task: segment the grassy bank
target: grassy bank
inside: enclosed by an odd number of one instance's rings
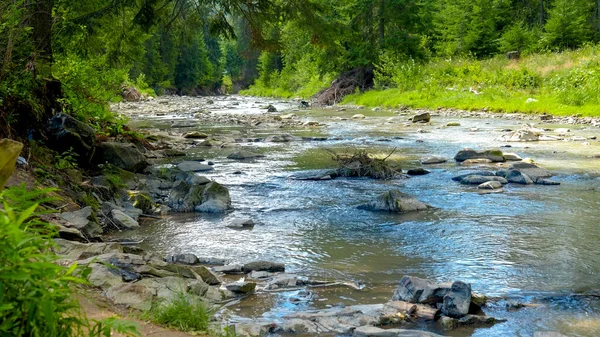
[[[395,62],[384,58],[377,67],[376,76],[376,89],[346,97],[342,103],[362,105],[370,107],[379,106],[393,108],[401,106],[434,109],[440,107],[474,110],[487,108],[492,111],[503,112],[548,113],[556,115],[580,114],[584,116],[600,116],[600,46],[589,46],[578,50],[559,53],[528,54],[517,61],[507,60],[505,56],[501,55],[491,59],[477,60],[467,58],[449,59],[436,59],[424,64],[410,61],[406,62]],[[249,89],[246,93],[255,95],[289,97],[281,94],[286,89],[281,87],[268,89],[261,87]]]

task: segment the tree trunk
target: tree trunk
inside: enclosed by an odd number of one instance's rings
[[[46,63],[51,66],[53,60],[52,43],[52,25],[53,23],[52,12],[54,4],[54,0],[35,0],[32,6],[33,12],[31,16],[32,35],[33,43],[37,55],[38,61]]]
[[[384,48],[385,28],[385,16],[384,18],[385,12],[385,0],[381,0],[380,2],[379,15],[379,42],[380,48]]]

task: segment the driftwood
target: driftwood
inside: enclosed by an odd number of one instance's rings
[[[402,172],[392,167],[389,162],[385,161],[396,151],[395,147],[384,159],[372,158],[366,150],[358,150],[351,154],[339,154],[330,149],[325,149],[333,155],[332,159],[341,167],[337,170],[338,176],[351,177],[368,177],[376,179],[392,179]]]

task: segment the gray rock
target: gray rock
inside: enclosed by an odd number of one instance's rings
[[[242,271],[243,267],[244,266],[235,264],[236,265],[228,265],[215,267],[212,269],[216,272],[218,272],[226,274],[239,274],[244,272]]]
[[[115,304],[123,305],[129,308],[132,308],[144,311],[150,310],[154,296],[156,295],[156,291],[139,283],[122,283],[112,287],[106,291],[105,296]]]
[[[132,229],[139,228],[139,223],[123,212],[119,210],[115,209],[114,208],[111,212],[111,216],[113,220],[118,227],[122,229]]]
[[[415,123],[429,123],[431,119],[431,114],[427,112],[425,113],[419,114],[412,117],[412,122]]]
[[[181,170],[187,172],[202,172],[215,170],[212,166],[200,163],[201,162],[193,161],[186,161],[178,164],[177,167]]]
[[[552,173],[549,171],[536,165],[532,163],[522,162],[518,162],[511,165],[510,168],[511,169],[517,170],[525,174],[531,178],[534,182],[541,178],[547,178],[552,177]]]
[[[498,181],[489,181],[479,185],[477,188],[479,189],[488,190],[494,190],[499,189],[503,187],[502,183]]]
[[[122,212],[131,218],[135,221],[138,221],[140,216],[143,212],[142,210],[134,207],[130,204],[124,205],[129,207],[122,207],[115,204],[111,202],[103,202],[101,209],[103,215],[112,217],[112,210],[118,210]]]
[[[268,110],[266,111],[270,113],[277,112],[277,109],[272,105],[268,105],[266,109]]]
[[[504,157],[506,161],[522,161],[522,158],[516,154],[512,153],[504,153]]]
[[[174,212],[190,212],[195,211],[200,212],[217,213],[224,212],[231,208],[231,201],[228,190],[220,184],[213,182],[203,185],[192,185],[184,181],[179,181],[171,191],[169,197],[168,205]]]
[[[451,285],[447,283],[443,284],[438,284],[425,279],[409,276],[404,276],[395,290],[392,299],[394,301],[403,301],[411,303],[417,303],[434,304],[442,302],[445,295],[450,291]]]
[[[378,196],[376,199],[366,204],[358,206],[359,209],[374,211],[382,211],[402,213],[425,210],[429,208],[427,205],[419,201],[415,198],[409,195],[403,193],[397,190],[392,190]]]
[[[491,177],[498,175],[494,172],[490,171],[475,171],[473,172],[467,173],[456,176],[451,179],[454,181],[460,182],[463,178],[473,175],[480,176],[487,176],[485,177],[493,176]]]
[[[50,147],[61,153],[71,149],[79,155],[77,159],[81,165],[85,166],[89,165],[95,152],[96,132],[91,126],[76,119],[64,113],[60,113],[52,117],[49,122],[49,131],[51,132]]]
[[[361,326],[354,329],[352,336],[355,337],[441,337],[441,335],[425,331],[418,330],[396,329],[383,329],[372,326]]]
[[[57,225],[58,235],[59,238],[72,241],[84,242],[88,242],[88,241],[78,229],[74,228],[69,228],[61,225]]]
[[[514,183],[526,185],[531,184],[535,183],[534,182],[529,176],[522,172],[518,170],[511,169],[506,172],[506,178],[509,182]]]
[[[249,273],[253,271],[258,271],[279,272],[285,272],[285,266],[283,263],[279,263],[266,261],[255,261],[253,262],[247,263],[243,265],[242,270],[245,273]]]
[[[429,157],[424,157],[420,159],[421,164],[425,164],[423,165],[430,164],[436,164],[443,163],[447,162],[447,159],[443,157],[437,156],[427,156]]]
[[[506,178],[495,176],[484,176],[474,175],[470,175],[461,179],[460,182],[461,184],[472,185],[479,185],[490,181],[494,181],[499,182],[502,184],[507,184],[508,182]]]
[[[277,274],[264,271],[252,271],[248,276],[248,278],[253,279],[264,279],[272,277]]]
[[[469,313],[469,311],[471,300],[471,285],[460,281],[455,281],[452,285],[450,291],[443,298],[443,304],[441,310],[444,315],[454,318],[459,318],[463,317]]]
[[[501,150],[497,149],[491,149],[480,151],[469,148],[464,148],[457,153],[454,158],[458,162],[463,162],[470,159],[488,159],[494,162],[504,162],[505,160],[504,156]]]
[[[238,281],[239,282],[232,283],[225,285],[226,289],[235,293],[246,294],[252,293],[255,289],[256,287],[256,283],[252,282]]]
[[[239,150],[227,156],[228,159],[239,160],[253,159],[256,158],[265,157],[264,155],[256,153],[246,150]]]
[[[189,265],[194,265],[198,263],[198,258],[196,255],[189,253],[185,253],[187,254],[180,254],[168,256],[165,260],[168,262],[175,263],[179,263]]]
[[[145,157],[136,147],[131,144],[114,142],[105,142],[97,146],[93,161],[98,164],[108,163],[127,171],[134,172],[141,172],[149,165]]]
[[[58,216],[67,222],[64,227],[74,228],[80,231],[85,237],[90,238],[95,238],[99,236],[103,231],[101,227],[96,223],[90,220],[92,213],[92,208],[88,206],[80,210],[73,212],[64,212],[59,214]]]
[[[248,218],[237,218],[230,221],[230,222],[227,226],[228,228],[239,229],[251,229],[253,228],[255,224],[253,220]]]

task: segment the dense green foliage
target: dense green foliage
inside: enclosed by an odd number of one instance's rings
[[[518,51],[522,55],[563,51],[597,43],[600,30],[600,3],[593,0],[570,1],[561,0],[352,0],[340,2],[319,1],[318,19],[312,27],[302,28],[293,21],[280,23],[276,35],[280,40],[279,49],[264,51],[259,60],[259,78],[246,94],[309,98],[320,90],[326,88],[337,75],[356,66],[375,66],[376,85],[380,88],[398,88],[402,90],[415,90],[414,85],[464,86],[464,83],[455,83],[452,78],[458,76],[462,82],[469,82],[468,87],[483,83],[472,76],[462,77],[466,60],[472,60],[471,67],[482,67],[486,73],[485,64],[476,61],[495,57],[511,51]],[[494,75],[494,85],[508,79],[507,87],[525,86],[537,88],[541,83],[520,84],[513,81],[519,72]],[[445,81],[430,77],[440,66],[448,70]]]
[[[27,137],[32,129],[43,129],[48,117],[58,112],[66,111],[93,123],[99,131],[116,135],[124,122],[108,112],[107,103],[121,99],[123,88],[136,87],[145,95],[170,93],[195,94],[236,91],[253,83],[247,94],[308,98],[328,86],[341,73],[359,67],[376,70],[376,85],[380,88],[402,87],[412,80],[398,80],[401,74],[419,78],[411,69],[422,69],[426,63],[441,64],[440,60],[457,59],[481,60],[511,51],[519,51],[522,55],[570,50],[597,43],[600,30],[600,2],[593,0],[326,0],[263,1],[223,0],[202,1],[180,0],[96,0],[88,1],[56,0],[24,1],[4,1],[0,6],[0,136]]]
[[[52,239],[55,235],[54,227],[40,220],[35,212],[39,203],[44,201],[44,194],[49,191],[28,191],[22,186],[2,191],[0,199],[4,206],[0,209],[0,336],[52,337],[87,336],[93,337],[110,336],[113,330],[128,336],[138,336],[136,325],[113,319],[90,322],[80,310],[77,299],[73,294],[73,287],[86,281],[75,275],[77,263],[68,268],[55,263],[58,258],[51,252],[55,245]]]

